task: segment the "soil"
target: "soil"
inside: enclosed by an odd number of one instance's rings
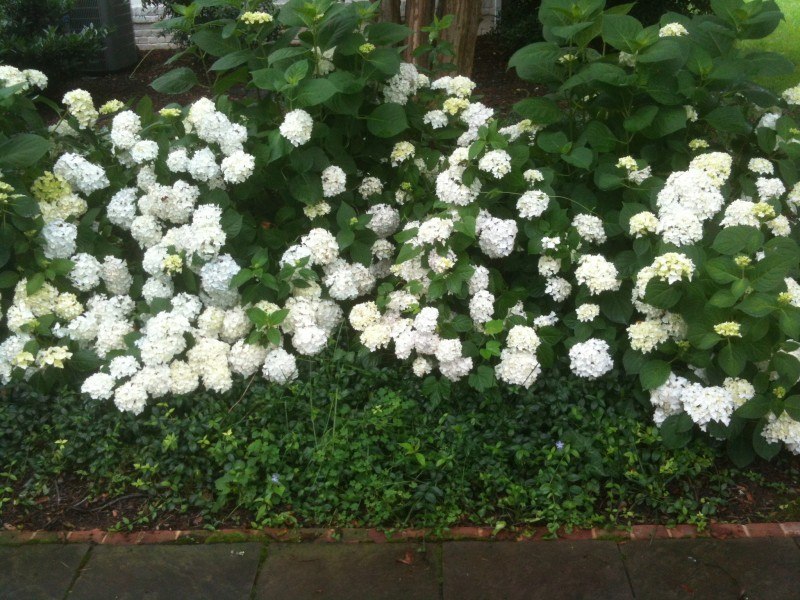
[[[156,109],[171,103],[188,104],[207,93],[205,88],[198,86],[186,93],[178,95],[160,94],[148,86],[153,80],[176,67],[188,67],[194,70],[202,82],[203,70],[193,57],[186,56],[171,64],[165,64],[175,53],[171,50],[155,50],[140,54],[140,63],[123,71],[97,75],[85,75],[56,85],[47,90],[49,97],[55,101],[60,101],[66,91],[77,88],[90,92],[98,107],[110,99],[135,102],[145,95],[151,98]],[[541,93],[538,87],[519,80],[513,70],[507,71],[508,55],[499,49],[493,36],[487,35],[479,38],[477,43],[473,78],[478,85],[477,89],[483,103],[497,109],[502,113],[507,113],[516,101]]]

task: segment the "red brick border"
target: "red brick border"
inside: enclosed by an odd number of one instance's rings
[[[728,539],[777,537],[800,537],[800,522],[739,524],[713,523],[703,532],[693,525],[679,525],[670,528],[660,525],[635,525],[629,530],[585,529],[559,530],[554,537],[543,527],[516,528],[504,529],[495,534],[493,528],[467,526],[455,527],[439,532],[427,529],[382,530],[371,528],[308,528],[288,529],[270,528],[260,529],[184,530],[144,531],[127,533],[103,531],[98,529],[75,531],[32,531],[10,530],[0,531],[0,545],[18,545],[32,543],[90,543],[108,545],[132,545],[174,543],[228,543],[248,541],[334,543],[383,543],[415,541],[444,541],[469,540],[530,542],[553,539],[570,541],[585,540],[645,541],[655,539],[681,539],[707,537],[723,540]]]

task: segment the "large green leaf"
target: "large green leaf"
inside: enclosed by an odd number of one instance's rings
[[[394,103],[386,103],[375,108],[369,116],[367,122],[367,127],[370,132],[377,137],[386,138],[396,136],[408,128],[408,123],[405,111],[401,105]]]
[[[513,54],[509,62],[509,68],[515,68],[519,77],[524,80],[540,83],[551,83],[559,80],[557,62],[562,53],[561,48],[557,44],[549,42],[538,42],[524,47]]]
[[[43,156],[47,153],[50,148],[50,141],[35,134],[24,133],[20,133],[0,143],[0,167],[5,168],[26,168],[33,165]]]
[[[634,54],[640,46],[637,42],[637,37],[643,29],[642,24],[636,19],[628,15],[605,14],[603,17],[602,30],[602,36],[604,41],[608,44],[619,50]]]
[[[657,359],[646,361],[639,369],[639,378],[642,385],[643,389],[648,390],[654,389],[664,384],[668,379],[671,372],[670,366],[667,362]]]
[[[186,92],[199,83],[197,77],[193,71],[186,67],[181,67],[172,70],[156,79],[150,84],[152,88],[158,92],[166,94],[181,94]]]

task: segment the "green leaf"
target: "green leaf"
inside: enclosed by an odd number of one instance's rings
[[[199,83],[195,73],[190,69],[185,67],[181,67],[172,70],[156,79],[150,84],[152,88],[158,92],[166,94],[181,94],[186,92]]]
[[[655,359],[646,361],[639,370],[639,378],[642,385],[643,389],[648,390],[654,389],[664,384],[668,379],[671,372],[670,366],[666,361]]]
[[[12,271],[5,271],[0,273],[0,289],[6,289],[11,288],[15,286],[19,280],[19,275]]]
[[[227,236],[229,240],[237,237],[241,231],[242,227],[243,218],[241,214],[231,209],[228,209],[223,214],[220,223],[223,230]]]
[[[671,285],[667,282],[653,278],[648,283],[645,290],[644,302],[658,308],[667,309],[671,308],[680,300],[681,296],[680,290],[675,286]]]
[[[767,441],[762,434],[764,427],[767,423],[766,419],[762,419],[759,424],[755,427],[752,438],[753,448],[757,455],[765,460],[770,460],[776,456],[780,451],[782,447],[782,443],[771,443]]]
[[[391,76],[395,74],[399,69],[401,61],[397,48],[378,48],[369,54],[365,59],[372,66],[385,75]]]
[[[223,38],[221,30],[213,27],[203,27],[191,36],[191,42],[203,51],[215,57],[222,57],[240,49],[238,43],[238,39],[234,37],[227,38]]]
[[[471,387],[480,392],[487,390],[495,386],[496,383],[494,371],[491,367],[484,365],[480,365],[474,373],[470,374],[468,381]]]
[[[724,284],[739,281],[742,272],[732,259],[725,257],[718,257],[710,260],[705,263],[705,270],[716,283]]]
[[[624,51],[630,53],[634,53],[638,50],[639,46],[636,40],[637,37],[643,29],[642,25],[638,20],[633,17],[626,15],[604,14],[602,26],[602,36],[604,41],[618,50]]]
[[[386,103],[375,108],[369,116],[367,122],[367,128],[373,135],[383,138],[389,138],[398,135],[409,127],[404,108],[400,105],[395,103]]]
[[[747,359],[746,354],[742,348],[737,344],[730,342],[720,350],[717,357],[719,365],[726,374],[732,377],[738,376],[744,369]]]
[[[503,331],[504,327],[504,322],[501,320],[492,320],[486,323],[484,330],[487,335],[495,335]]]
[[[713,249],[722,254],[731,256],[744,252],[751,254],[759,250],[763,244],[763,235],[758,228],[747,226],[733,226],[725,228],[718,233],[712,245]]]
[[[775,253],[767,256],[755,264],[754,272],[750,278],[753,289],[763,292],[775,291],[784,285],[784,279],[793,268],[797,267],[797,257],[789,253]]]
[[[310,79],[304,81],[298,86],[298,90],[295,99],[296,106],[303,107],[314,106],[325,102],[339,92],[338,88],[326,79]]]
[[[26,293],[31,296],[41,289],[45,282],[45,275],[42,273],[36,273],[28,278],[26,285]]]
[[[800,378],[800,361],[792,355],[783,352],[779,352],[772,357],[771,365],[771,369],[777,372],[781,378],[790,385],[794,385]]]
[[[247,62],[253,54],[248,48],[244,50],[238,50],[228,54],[220,58],[211,65],[210,70],[213,71],[222,71],[231,69],[239,66]]]
[[[733,463],[739,468],[743,468],[752,463],[755,458],[755,453],[751,441],[744,436],[740,435],[728,440],[727,447],[728,455]]]
[[[662,424],[659,430],[665,446],[671,449],[675,449],[683,447],[692,439],[692,432],[694,424],[689,416],[685,412],[680,414],[672,415],[666,418]]]
[[[594,154],[590,149],[583,147],[585,148],[575,148],[568,154],[562,155],[562,160],[567,163],[584,170],[589,170],[594,159]]]
[[[585,138],[590,146],[600,153],[613,152],[620,142],[606,124],[600,121],[594,120],[587,124],[584,129],[582,137]]]
[[[765,294],[752,294],[744,299],[736,308],[744,313],[754,317],[765,317],[778,309],[776,299],[769,295]]]
[[[547,98],[528,98],[516,103],[513,107],[514,112],[524,118],[530,119],[534,124],[543,125],[548,125],[559,121],[563,116],[563,111],[554,101]]]
[[[791,417],[797,421],[800,421],[800,395],[794,395],[785,399],[784,404],[784,409]]]
[[[50,141],[37,135],[26,133],[19,133],[0,143],[0,167],[13,169],[20,168],[26,168],[33,165],[43,156],[47,153],[50,148]]]
[[[521,79],[538,83],[551,83],[559,81],[559,74],[557,66],[557,61],[562,53],[561,49],[558,44],[551,42],[538,42],[524,47],[514,53],[508,63],[509,68],[514,68]]]
[[[720,106],[713,110],[704,117],[704,120],[715,129],[719,131],[741,135],[749,135],[752,129],[740,107],[736,106]]]
[[[617,87],[622,87],[628,85],[632,78],[620,67],[608,63],[594,62],[581,69],[577,74],[571,77],[560,87],[560,91],[564,92],[583,85],[596,85],[600,83],[606,84]]]
[[[641,131],[651,125],[659,111],[659,107],[652,105],[646,105],[638,108],[631,116],[623,120],[623,126],[626,131],[633,132]]]
[[[770,399],[762,395],[757,395],[746,402],[738,408],[736,409],[735,414],[740,417],[750,419],[758,419],[764,416],[770,411],[771,405]]]

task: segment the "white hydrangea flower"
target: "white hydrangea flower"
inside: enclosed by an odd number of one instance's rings
[[[551,297],[556,302],[562,302],[568,298],[572,290],[572,286],[566,279],[559,277],[552,277],[547,279],[545,289],[545,293]]]
[[[730,203],[725,210],[724,217],[720,223],[723,228],[742,225],[743,226],[760,227],[760,223],[755,213],[755,203],[744,199],[737,199]]]
[[[609,352],[609,345],[605,340],[595,339],[590,339],[585,342],[579,343],[572,346],[569,351],[570,367],[573,373],[579,377],[590,379],[595,379],[603,375],[613,369],[614,364]]]
[[[222,160],[221,167],[223,178],[227,183],[238,184],[244,182],[252,175],[255,167],[255,157],[242,151],[236,151],[231,154]]]
[[[328,198],[336,196],[346,191],[346,174],[339,166],[331,165],[323,170],[321,177],[324,197]]]
[[[386,204],[378,204],[368,208],[367,213],[372,217],[367,225],[379,238],[385,238],[395,233],[399,227],[400,223],[400,215],[398,211],[392,207]]]
[[[750,171],[756,174],[765,175],[770,175],[774,174],[774,167],[771,161],[768,159],[760,157],[750,159],[747,166]]]
[[[561,269],[561,260],[550,256],[543,255],[539,258],[538,265],[538,273],[545,278],[555,276]]]
[[[53,173],[63,179],[73,188],[79,190],[83,195],[88,195],[98,190],[108,187],[110,183],[104,170],[99,166],[89,162],[83,157],[77,154],[71,153],[64,153],[56,162],[53,168]]]
[[[578,321],[583,322],[590,322],[600,315],[600,308],[598,304],[584,303],[576,308],[576,313]]]
[[[470,318],[476,323],[485,323],[491,320],[493,315],[495,298],[493,294],[486,290],[481,290],[474,294],[470,300],[469,305]]]
[[[383,190],[383,184],[378,178],[369,176],[363,179],[358,189],[359,193],[365,200],[372,196],[381,194]]]
[[[298,377],[298,372],[295,357],[281,348],[276,348],[268,352],[263,365],[262,372],[263,376],[269,381],[283,385],[292,381]]]
[[[762,431],[762,435],[769,443],[778,443],[783,442],[788,450],[794,454],[800,454],[800,422],[796,421],[784,411],[778,418],[773,414],[769,414],[769,421]],[[797,97],[791,104],[800,104],[800,85],[796,88],[792,88],[797,90]]]
[[[543,214],[548,207],[550,199],[545,192],[537,190],[532,190],[524,193],[517,202],[516,207],[521,218],[526,219],[538,218]]]
[[[629,234],[637,238],[641,237],[647,234],[656,232],[659,222],[658,218],[651,212],[647,211],[643,211],[632,216],[629,222]]]
[[[309,250],[310,254],[310,265],[327,265],[334,261],[339,256],[339,246],[334,235],[325,229],[315,228],[301,238],[301,245]]]
[[[424,115],[423,122],[434,130],[443,128],[448,125],[448,116],[443,110],[431,110]]]
[[[135,113],[131,111],[122,111],[113,118],[110,133],[110,139],[115,150],[122,151],[130,150],[140,139],[141,123],[140,117]]]
[[[673,206],[660,212],[660,216],[657,224],[656,231],[665,242],[678,246],[692,245],[700,241],[703,236],[703,227],[702,223],[695,212],[680,206]]]
[[[505,150],[492,150],[485,153],[479,161],[478,168],[482,171],[489,173],[498,180],[511,172],[511,157]]]
[[[501,352],[501,360],[495,367],[495,374],[498,380],[511,385],[517,385],[528,388],[535,382],[541,372],[541,366],[537,359],[536,355],[531,352],[521,352],[506,349]]]
[[[650,401],[655,409],[653,420],[659,427],[666,418],[672,415],[680,413],[683,409],[683,404],[681,399],[684,391],[690,384],[688,380],[673,373],[670,373],[668,380],[656,389],[650,391]]]
[[[489,285],[489,270],[483,266],[476,266],[468,282],[468,290],[470,295],[474,295],[480,291],[488,289]]]
[[[705,387],[700,384],[694,383],[685,388],[681,396],[684,410],[701,429],[705,432],[708,422],[715,421],[726,425],[730,424],[730,418],[736,407],[731,393],[723,387]]]
[[[92,128],[95,124],[100,114],[95,109],[91,95],[87,91],[80,89],[75,89],[64,94],[62,101],[68,111],[76,120],[80,129],[85,129]]]
[[[478,235],[479,246],[483,253],[492,258],[502,258],[510,255],[513,250],[516,237],[518,230],[516,221],[509,219],[501,219],[490,216],[488,213],[484,216],[479,216],[477,221],[476,228]]]
[[[627,330],[631,348],[644,354],[647,354],[655,350],[658,345],[668,340],[669,336],[668,330],[660,320],[651,319],[647,319],[630,325]]]
[[[384,100],[388,103],[394,103],[402,105],[406,105],[410,97],[417,93],[420,82],[419,74],[416,68],[413,64],[405,63],[401,63],[398,72],[387,83],[383,90]]]
[[[60,220],[55,220],[45,224],[42,230],[42,236],[44,240],[44,253],[46,258],[51,259],[64,259],[68,258],[74,254],[76,249],[76,243],[78,230],[76,225]]]
[[[602,243],[606,241],[607,237],[603,225],[602,220],[598,217],[584,213],[576,215],[571,223],[583,240],[592,243]]]
[[[615,265],[600,255],[582,255],[578,262],[579,265],[575,271],[575,276],[578,283],[587,286],[591,295],[596,295],[606,291],[615,291],[619,289],[621,282],[618,278],[618,272]]]
[[[782,181],[777,178],[773,178],[759,177],[756,182],[756,186],[759,198],[762,202],[767,202],[768,200],[780,198],[786,191],[786,189]]]
[[[416,152],[414,145],[410,142],[406,141],[402,141],[395,144],[390,156],[392,166],[396,167],[404,162],[413,158]]]
[[[280,134],[286,139],[295,147],[301,146],[309,141],[311,137],[314,122],[312,117],[305,111],[301,109],[296,109],[286,114],[282,123],[279,128]]]

